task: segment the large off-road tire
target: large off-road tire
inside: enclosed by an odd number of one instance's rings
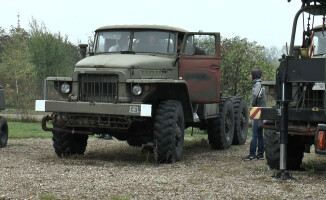
[[[234,134],[234,112],[232,102],[228,99],[222,99],[222,100],[219,105],[219,117],[208,119],[208,123],[207,130],[209,143],[212,149],[216,149],[220,150],[227,149],[231,146],[233,140]]]
[[[157,163],[171,163],[180,160],[182,156],[184,141],[184,132],[185,126],[183,108],[179,101],[171,100],[163,101],[159,104],[156,115],[154,125],[154,130],[153,134],[154,140],[154,153],[157,153]]]
[[[62,157],[62,156],[67,157],[74,154],[79,154],[83,155],[86,150],[88,135],[71,134],[59,132],[52,132],[53,134],[52,141],[53,139],[53,146],[57,155],[57,156]]]
[[[267,163],[271,169],[277,169],[279,168],[280,156],[280,145],[279,136],[276,132],[272,130],[264,129],[264,141],[265,155],[267,162]]]
[[[127,143],[131,146],[140,147],[144,144],[148,143],[148,142],[152,141],[152,137],[148,136],[133,136],[135,137],[130,137],[127,139]]]
[[[153,121],[151,120],[145,120],[147,121],[135,122],[131,125],[131,126],[128,131],[128,134],[127,143],[131,146],[141,147],[142,145],[147,143],[153,140]]]
[[[110,135],[121,141],[126,141],[128,138],[128,133],[126,132],[110,132]]]
[[[245,143],[247,138],[248,133],[249,119],[249,114],[247,105],[246,100],[242,97],[233,97],[232,100],[234,112],[234,135],[232,144],[237,145],[241,145]]]
[[[6,147],[8,139],[8,125],[6,119],[2,117],[0,117],[0,148],[2,148]]]
[[[264,129],[264,139],[265,155],[267,162],[267,163],[271,169],[279,169],[280,165],[280,135],[278,134],[273,130]],[[288,138],[287,155],[287,159],[286,166],[288,170],[295,170],[300,169],[300,165],[301,165],[304,154],[304,143],[300,140],[300,136],[290,136],[289,134]]]
[[[84,135],[74,134],[75,148],[76,153],[82,155],[85,153],[87,145],[88,137],[88,135]]]

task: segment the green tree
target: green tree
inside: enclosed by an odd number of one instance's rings
[[[51,34],[43,24],[39,25],[35,19],[32,19],[32,21],[30,24],[30,38],[29,43],[30,51],[32,55],[32,62],[34,63],[36,72],[36,80],[41,83],[46,77],[51,76],[71,76],[73,72],[74,67],[76,63],[80,58],[78,48],[69,42],[67,36],[63,37],[60,33],[56,34]]]
[[[10,29],[8,34],[3,28],[0,28],[0,75],[1,73],[0,85],[5,86],[6,96],[6,102],[8,107],[21,108],[27,108],[32,109],[34,106],[34,100],[43,97],[43,80],[49,76],[72,76],[74,65],[80,58],[78,48],[70,43],[67,36],[64,37],[60,34],[53,34],[48,31],[44,25],[38,25],[37,21],[33,19],[30,25],[30,31],[28,32],[21,28],[20,27],[18,18],[18,26]]]
[[[1,26],[0,29],[0,56],[3,51],[5,41],[10,37],[8,36],[7,35],[7,34],[5,30],[5,28],[4,30]],[[1,57],[0,59],[0,64],[1,62]]]
[[[34,81],[33,83],[34,73],[34,66],[31,62],[31,55],[29,51],[27,36],[25,31],[18,26],[18,28],[12,28],[10,32],[11,32],[11,38],[2,43],[3,47],[3,50],[1,54],[0,73],[1,74],[0,85],[5,86],[6,95],[9,106],[21,108],[26,108],[31,101],[35,98],[32,91],[34,87]]]
[[[274,47],[266,48],[265,50],[266,54],[266,58],[268,62],[273,63],[278,62],[279,58],[280,59],[282,55],[282,49],[278,49],[277,47],[273,46]]]
[[[263,72],[263,80],[274,80],[275,73],[275,69],[270,62],[267,61],[266,56],[266,52],[264,47],[259,45],[255,42],[248,42],[247,39],[242,39],[238,36],[230,39],[223,38],[221,42],[222,71],[222,79],[221,83],[223,84],[222,89],[224,96],[241,95],[245,97],[248,101],[250,97],[252,85],[249,79],[250,71],[255,68],[260,68]]]

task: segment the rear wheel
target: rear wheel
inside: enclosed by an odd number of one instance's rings
[[[247,104],[245,99],[241,97],[236,97],[232,99],[232,100],[234,111],[234,134],[233,143],[231,144],[240,145],[241,145],[245,143],[247,138],[248,133],[249,119],[249,114]]]
[[[8,125],[6,119],[2,117],[0,117],[0,148],[2,148],[6,147],[8,138]]]
[[[159,105],[155,119],[154,130],[153,137],[154,135],[154,153],[156,150],[157,156],[157,163],[171,163],[175,161],[179,161],[182,156],[184,140],[184,131],[185,127],[183,109],[181,104],[179,101],[171,100],[166,101],[162,101]]]
[[[280,139],[279,134],[278,134],[273,130],[264,129],[264,139],[265,155],[267,162],[267,163],[271,169],[279,169],[280,165]],[[288,170],[295,170],[300,169],[300,165],[301,165],[304,154],[304,144],[301,140],[300,136],[289,136],[288,138],[287,153],[287,157],[286,166]]]
[[[222,100],[219,105],[219,117],[208,119],[208,125],[207,130],[209,142],[212,149],[220,149],[218,150],[226,149],[230,147],[232,143],[234,134],[234,114],[232,102],[228,99],[222,99]]]

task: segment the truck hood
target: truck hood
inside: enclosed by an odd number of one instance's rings
[[[171,58],[161,57],[150,55],[140,55],[120,54],[107,54],[103,55],[97,55],[89,57],[87,57],[78,62],[76,65],[77,68],[89,67],[100,68],[131,68],[129,67],[138,68],[153,69],[153,67],[163,69],[169,68],[171,67],[173,63],[173,59]]]

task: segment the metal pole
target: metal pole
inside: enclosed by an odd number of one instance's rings
[[[282,93],[281,112],[280,131],[280,169],[281,171],[285,171],[287,166],[286,167],[287,153],[288,133],[288,103],[285,98],[286,90],[286,88],[285,83],[282,83]]]
[[[286,94],[291,91],[288,91],[289,85],[291,83],[286,83],[286,79],[282,79],[282,89],[280,105],[280,114],[281,112],[280,121],[280,171],[273,177],[279,178],[283,180],[292,179],[291,175],[287,172],[286,173],[287,165],[287,154],[288,134],[288,102],[287,95]]]

